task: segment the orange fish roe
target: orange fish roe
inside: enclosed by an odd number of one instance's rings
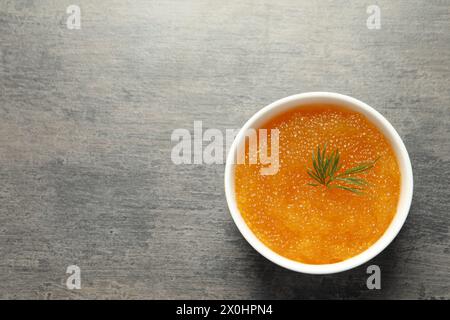
[[[340,262],[356,255],[367,249],[383,235],[395,215],[400,193],[400,172],[394,152],[383,134],[361,114],[337,106],[327,105],[315,105],[288,112],[274,118],[260,128],[279,129],[279,150],[280,168],[276,175],[260,175],[261,164],[237,164],[235,170],[235,188],[238,207],[248,226],[261,241],[275,252],[290,259],[309,264],[323,264]],[[341,154],[342,168],[339,172],[380,157],[373,168],[355,176],[363,178],[369,183],[362,195],[339,189],[328,189],[322,185],[315,187],[306,184],[315,182],[307,174],[306,167],[312,167],[311,153],[320,145],[327,143],[329,152],[338,148]]]

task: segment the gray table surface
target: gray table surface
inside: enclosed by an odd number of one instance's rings
[[[450,0],[412,1],[374,1],[381,9],[381,30],[369,30],[366,25],[368,1],[245,0],[97,1],[80,0],[60,1],[0,0],[0,298],[74,299],[95,298],[141,299],[166,298],[216,298],[285,299],[341,298],[450,299],[450,255],[449,251],[450,173]],[[229,216],[223,189],[223,165],[174,165],[171,160],[171,132],[177,128],[193,129],[193,122],[202,120],[204,128],[239,128],[256,110],[281,97],[307,91],[333,91],[354,96],[375,107],[390,120],[404,140],[413,162],[415,190],[410,216],[398,237],[385,251],[369,263],[348,272],[324,276],[303,275],[280,268],[263,258],[246,243]],[[74,263],[81,268],[82,290],[67,290],[65,269]],[[381,266],[382,290],[368,290],[366,269],[371,263]],[[81,30],[68,30],[66,8],[73,3],[81,7]]]

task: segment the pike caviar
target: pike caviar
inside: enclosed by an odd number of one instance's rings
[[[279,171],[273,175],[260,175],[261,164],[237,164],[235,169],[235,188],[238,207],[247,225],[261,241],[275,252],[290,259],[309,264],[324,264],[340,262],[356,255],[366,250],[380,238],[389,226],[396,212],[400,190],[400,173],[395,155],[389,143],[382,133],[361,114],[337,106],[327,105],[314,105],[290,111],[272,119],[260,128],[279,129]],[[315,182],[308,175],[306,169],[312,167],[311,153],[320,145],[327,143],[329,152],[338,148],[341,155],[342,171],[379,158],[373,168],[356,176],[365,179],[369,184],[362,195],[339,189],[329,189],[322,185],[314,187],[306,184]],[[246,148],[246,158],[249,158],[249,148]]]

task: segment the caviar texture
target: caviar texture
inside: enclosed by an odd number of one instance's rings
[[[260,175],[261,164],[236,164],[235,177],[235,188],[238,207],[248,226],[261,241],[278,254],[297,261],[310,264],[324,264],[340,262],[363,252],[381,237],[388,227],[395,215],[400,193],[400,173],[395,155],[389,143],[382,133],[362,115],[336,106],[326,105],[317,105],[288,112],[269,121],[262,128],[279,129],[280,134],[279,149],[280,168],[276,175]],[[311,153],[320,145],[327,143],[329,150],[339,149],[343,166],[340,172],[353,167],[363,162],[371,161],[379,157],[375,167],[357,176],[366,179],[369,184],[361,195],[338,189],[328,189],[324,186],[313,187],[306,184],[314,181],[307,175],[306,168],[311,166]]]

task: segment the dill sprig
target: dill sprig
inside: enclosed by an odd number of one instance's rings
[[[346,170],[338,174],[342,166],[340,159],[340,154],[338,149],[333,150],[331,153],[327,153],[327,145],[325,144],[322,150],[318,145],[317,150],[312,152],[312,159],[313,169],[307,168],[308,175],[318,183],[308,183],[308,185],[316,187],[316,186],[323,185],[329,188],[335,188],[360,194],[368,184],[366,180],[362,178],[353,176],[362,173],[374,167],[374,166],[378,159],[366,163],[362,163],[355,167]]]

